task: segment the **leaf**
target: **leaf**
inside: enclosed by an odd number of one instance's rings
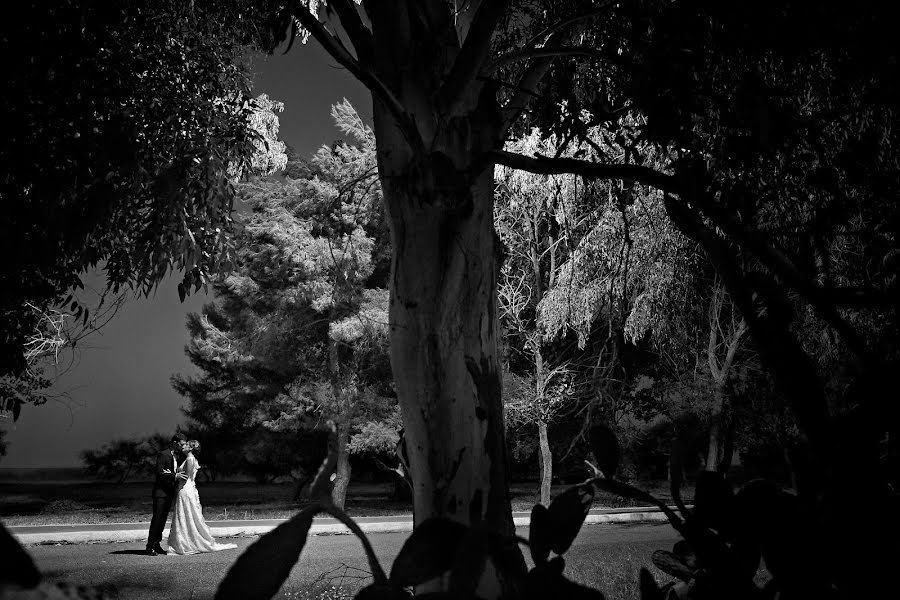
[[[537,504],[532,508],[529,530],[529,546],[533,561],[537,565],[546,563],[549,556],[552,533],[549,514],[547,508],[541,504]]]
[[[735,522],[736,536],[742,545],[760,547],[766,567],[782,586],[795,584],[802,585],[805,577],[819,578],[814,573],[822,573],[817,561],[815,542],[817,535],[816,528],[796,496],[780,490],[772,482],[756,480],[745,485],[735,497]]]
[[[680,540],[673,545],[673,553],[692,570],[696,569],[698,564],[696,555],[690,545],[686,540]]]
[[[468,529],[465,525],[445,519],[431,518],[418,525],[404,543],[392,566],[389,579],[395,586],[404,587],[419,584],[439,576],[453,567],[458,548]]]
[[[320,511],[319,504],[313,504],[303,510],[288,521],[280,525],[249,546],[229,570],[217,589],[215,600],[240,600],[269,599],[275,595],[289,575],[291,570],[296,563],[307,540],[307,536],[314,516]]]
[[[41,575],[27,551],[22,546],[9,532],[4,525],[0,522],[0,554],[3,558],[0,562],[0,585],[4,588],[11,583],[26,589],[34,588],[41,582]]]
[[[19,417],[21,412],[22,402],[14,400],[12,405],[13,421],[16,422]]]
[[[488,556],[488,534],[481,526],[468,528],[458,546],[454,563],[450,574],[449,591],[462,597],[468,597],[473,596],[484,572]]]
[[[641,600],[664,600],[664,596],[653,576],[646,567],[641,567],[639,579],[640,596]]]
[[[541,567],[535,567],[529,572],[524,585],[523,596],[526,600],[562,599],[567,600],[604,600],[604,595],[599,591],[571,581],[558,572],[554,565],[549,563]]]
[[[710,471],[703,471],[698,476],[695,487],[694,514],[698,520],[706,526],[719,531],[728,527],[728,522],[733,506],[734,495],[728,483],[721,473]]]
[[[186,295],[185,287],[183,283],[179,283],[177,286],[178,293],[180,301],[183,302],[185,301]]]
[[[582,484],[570,488],[552,501],[548,510],[551,532],[550,547],[557,554],[562,554],[569,548],[576,537],[593,503],[595,491],[593,486],[588,484]]]
[[[651,559],[654,565],[666,574],[680,579],[687,582],[693,578],[693,572],[682,559],[671,552],[663,550],[657,550],[652,555]]]
[[[600,470],[607,479],[613,479],[616,470],[620,459],[620,454],[618,442],[614,432],[604,424],[599,424],[592,427],[589,432],[588,436],[591,448],[598,466]]]

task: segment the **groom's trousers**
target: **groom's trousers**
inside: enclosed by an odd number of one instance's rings
[[[153,496],[153,512],[148,535],[147,546],[151,547],[161,542],[163,530],[164,530],[173,501],[173,497],[166,495]]]

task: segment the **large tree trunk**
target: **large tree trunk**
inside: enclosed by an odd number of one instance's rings
[[[548,430],[548,424],[543,420],[538,421],[539,439],[539,448],[540,474],[541,478],[540,485],[540,503],[549,507],[552,477],[552,455],[549,443]]]
[[[343,509],[345,505],[347,490],[349,484],[351,471],[349,461],[349,425],[344,422],[336,422],[336,428],[335,435],[337,439],[337,463],[335,477],[332,490],[332,500],[337,507]]]
[[[515,533],[510,504],[498,346],[499,327],[496,289],[501,253],[493,225],[493,164],[482,161],[484,153],[502,146],[500,113],[494,89],[484,90],[481,83],[462,87],[448,104],[441,104],[441,76],[451,69],[459,45],[453,14],[437,4],[417,4],[423,10],[412,10],[413,3],[366,3],[375,39],[390,39],[392,44],[375,44],[372,61],[376,75],[402,106],[402,115],[384,94],[374,94],[373,116],[378,164],[392,244],[389,318],[391,363],[403,419],[416,525],[436,516],[468,525],[479,524],[507,536]],[[499,596],[504,583],[487,572],[478,593],[485,597]],[[514,547],[509,558],[526,569],[520,550]],[[439,583],[422,589],[438,591],[445,585]]]
[[[495,289],[498,266],[492,223],[492,172],[483,174],[471,191],[473,205],[468,213],[444,209],[452,199],[411,197],[388,182],[386,193],[389,199],[394,249],[390,310],[391,358],[397,392],[403,412],[405,437],[409,454],[416,524],[430,517],[445,517],[467,524],[482,521],[505,533],[513,532],[508,490],[499,363],[497,353],[498,324]]]

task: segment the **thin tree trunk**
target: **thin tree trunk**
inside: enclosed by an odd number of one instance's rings
[[[733,313],[729,316],[730,326],[722,327],[723,307],[725,300],[725,287],[717,282],[714,287],[713,295],[709,310],[710,330],[707,353],[708,365],[714,384],[713,408],[711,412],[709,438],[705,470],[712,472],[727,472],[727,465],[722,466],[723,457],[720,451],[725,433],[725,419],[726,385],[741,339],[747,330],[747,324],[743,317],[738,323]],[[720,345],[725,347],[724,355],[720,357],[719,352]],[[719,338],[720,331],[723,338],[720,343]]]
[[[540,453],[540,471],[541,475],[540,490],[540,503],[549,507],[552,477],[552,455],[549,443],[548,432],[548,425],[543,419],[538,422]]]
[[[718,472],[724,475],[729,472],[734,456],[734,430],[733,415],[728,415],[729,411],[726,406],[722,421],[724,426],[724,430],[722,446],[722,455],[717,468]]]
[[[709,438],[705,468],[706,471],[718,471],[719,463],[721,459],[720,450],[720,446],[722,442],[722,421],[724,412],[725,394],[721,386],[717,384],[710,419]]]
[[[343,509],[345,505],[347,490],[349,484],[351,472],[349,461],[349,425],[343,422],[337,422],[335,435],[337,439],[337,463],[335,477],[332,490],[332,500],[337,507]]]

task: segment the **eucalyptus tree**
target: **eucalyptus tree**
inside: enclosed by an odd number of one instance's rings
[[[754,345],[791,402],[815,473],[803,495],[815,504],[843,480],[832,473],[850,473],[870,493],[886,500],[876,443],[881,425],[899,422],[894,403],[883,402],[865,386],[889,373],[882,358],[895,362],[897,246],[896,94],[891,84],[898,60],[887,10],[873,0],[848,5],[811,2],[727,5],[709,0],[653,0],[642,2],[503,0],[459,3],[446,0],[365,0],[361,9],[349,0],[248,3],[245,15],[228,3],[222,21],[206,17],[197,27],[250,22],[277,44],[293,33],[311,37],[372,92],[378,167],[393,244],[390,311],[391,356],[410,454],[417,522],[432,516],[487,524],[512,534],[503,438],[496,296],[499,251],[493,233],[493,167],[498,164],[545,174],[568,173],[645,185],[665,193],[665,211],[684,233],[700,243],[747,322]],[[834,332],[865,368],[848,400],[865,415],[857,450],[840,451],[820,373],[792,330],[785,296],[795,296]],[[624,155],[593,160],[519,155],[502,149],[506,139],[533,120],[566,141],[587,138],[582,108],[616,135],[622,115],[631,110],[646,117],[633,140],[673,153],[662,169],[645,165],[629,147]],[[864,253],[839,270],[831,259],[836,243],[866,238]],[[879,349],[869,347],[866,328],[845,313],[872,313]],[[173,37],[192,33],[196,3],[177,3],[187,13]],[[853,473],[848,456],[867,467]],[[43,47],[28,39],[12,47]]]
[[[758,104],[774,115],[772,102],[753,103],[767,84],[742,85],[741,78],[761,67],[779,79],[770,91],[800,105],[806,90],[827,99],[827,81],[814,78],[816,59],[804,57],[804,85],[785,69],[795,56],[788,42],[801,29],[808,35],[800,40],[835,65],[827,76],[833,82],[846,75],[861,86],[836,100],[848,108],[859,102],[872,106],[863,89],[876,90],[882,107],[888,97],[875,74],[879,64],[869,46],[842,55],[825,31],[842,31],[862,42],[879,27],[864,19],[844,20],[828,9],[817,12],[816,30],[802,29],[802,9],[779,12],[769,5],[757,15],[704,2],[609,3],[605,2],[362,2],[362,12],[348,0],[290,3],[273,22],[276,35],[291,30],[318,43],[372,91],[378,162],[393,244],[391,291],[391,357],[411,455],[417,520],[439,515],[467,523],[477,516],[509,533],[512,529],[506,482],[497,344],[496,286],[499,250],[494,240],[492,172],[496,163],[543,174],[566,173],[648,186],[665,199],[665,214],[702,243],[746,319],[756,343],[766,346],[765,361],[791,393],[804,426],[821,433],[826,420],[820,400],[812,411],[799,383],[805,376],[787,366],[810,361],[785,337],[788,328],[773,323],[754,302],[772,294],[746,291],[755,276],[724,267],[719,242],[749,253],[807,300],[859,350],[858,337],[835,316],[834,304],[849,288],[826,294],[778,253],[778,244],[735,215],[739,183],[760,180],[776,186],[786,182],[752,164],[753,157],[767,157],[772,145],[741,153],[779,122],[749,110]],[[525,113],[564,140],[586,140],[589,127],[603,124],[614,135],[634,131],[624,153],[592,159],[523,155],[503,149],[506,138],[525,123]],[[822,127],[834,149],[835,131],[871,131],[875,121],[860,125],[825,111],[837,128]],[[641,147],[673,153],[660,165],[649,165],[636,155]],[[815,151],[815,133],[801,127],[790,130],[808,143],[793,146],[795,154]],[[763,15],[778,26],[756,39],[752,28],[741,29],[742,17],[765,29]],[[842,66],[871,57],[870,68],[849,73]],[[620,120],[629,110],[647,118],[636,126]],[[872,115],[883,123],[894,117],[879,108]],[[591,124],[579,119],[584,108],[593,115]],[[793,189],[814,183],[801,175]],[[888,187],[895,178],[878,166]],[[785,153],[777,153],[779,165],[791,164]],[[725,184],[721,203],[714,184]],[[748,40],[745,48],[733,43],[737,38]],[[697,80],[710,95],[697,93]],[[887,165],[869,150],[866,156]]]

